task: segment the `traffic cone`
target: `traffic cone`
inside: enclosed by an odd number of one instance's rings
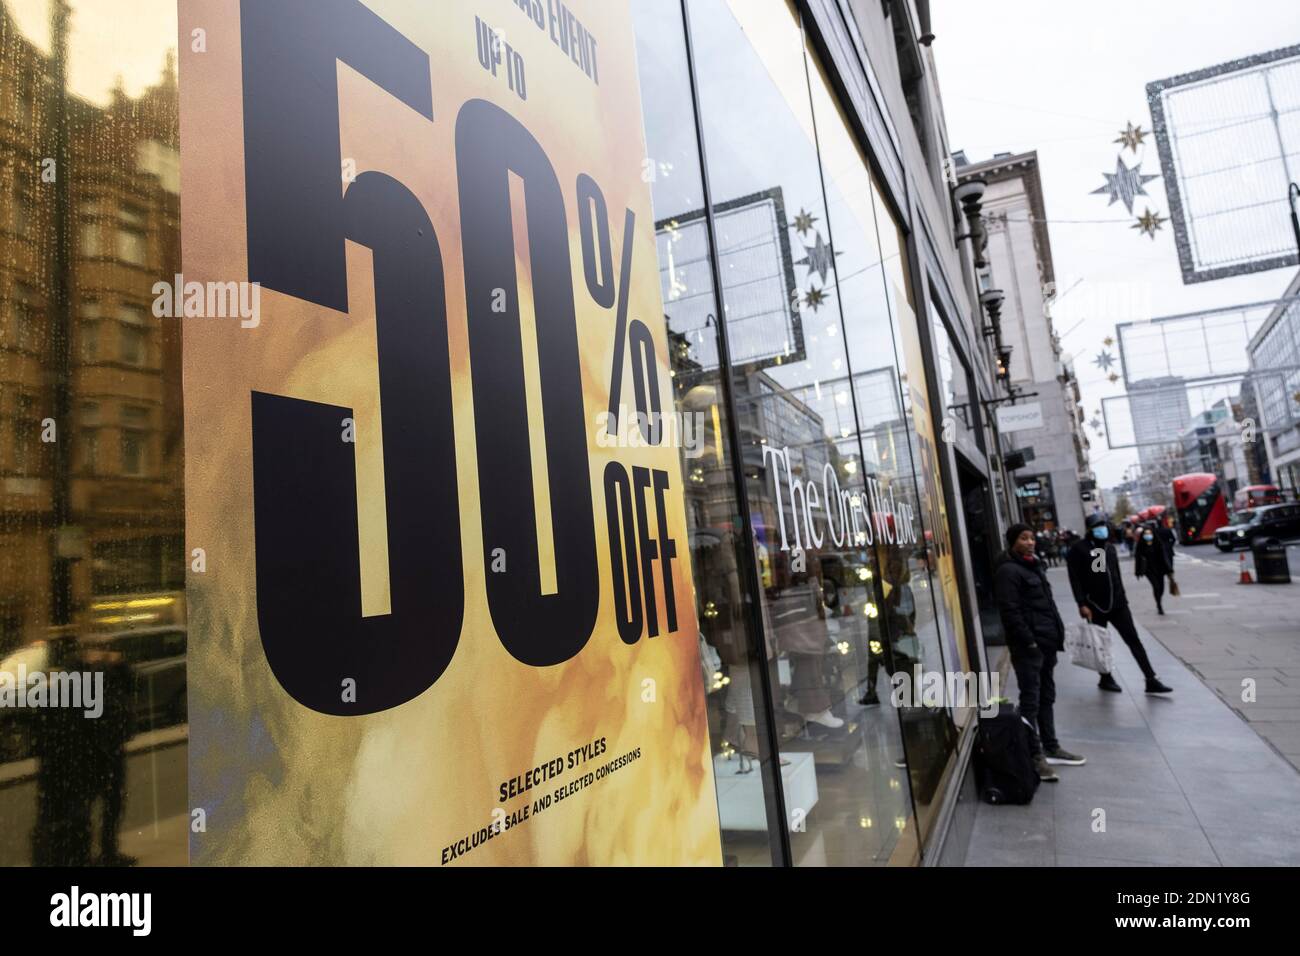
[[[1246,567],[1246,557],[1244,552],[1240,557],[1240,571],[1239,584],[1250,584],[1254,583],[1250,570]]]

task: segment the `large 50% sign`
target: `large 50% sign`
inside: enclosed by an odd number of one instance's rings
[[[325,714],[358,715],[390,709],[425,692],[448,667],[460,636],[465,604],[454,436],[442,250],[428,215],[414,194],[390,175],[366,171],[340,191],[336,62],[345,62],[430,121],[434,121],[429,56],[355,0],[331,0],[327,14],[300,19],[280,3],[241,3],[249,278],[281,293],[346,312],[345,242],[369,246],[373,259],[391,611],[383,615],[362,615],[354,446],[339,441],[338,425],[349,409],[260,392],[252,394],[257,613],[265,655],[281,686],[302,704]],[[521,662],[543,667],[571,659],[591,638],[599,606],[599,574],[564,196],[547,152],[516,118],[486,100],[469,100],[454,119],[484,554],[538,555],[536,491],[529,468],[530,439],[519,309],[514,295],[504,316],[492,309],[494,289],[517,289],[509,176],[522,180],[537,329],[537,349],[549,497],[554,535],[554,582],[544,590],[538,560],[514,560],[486,578],[489,611],[501,644]],[[667,631],[678,630],[672,568],[677,546],[667,535],[668,471],[608,463],[603,479],[619,637],[628,645],[660,631],[653,564],[661,563]],[[596,182],[584,173],[576,181],[586,285],[596,303],[615,312],[609,429],[616,428],[625,352],[630,345],[637,412],[659,414],[659,393],[653,342],[647,326],[628,317],[634,214],[626,211],[620,271],[615,275],[606,202]],[[360,690],[351,700],[338,691],[343,680]]]

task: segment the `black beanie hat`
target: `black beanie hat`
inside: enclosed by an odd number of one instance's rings
[[[1007,530],[1005,534],[1006,544],[1009,550],[1024,531],[1033,531],[1032,527],[1023,523],[1013,523]]]

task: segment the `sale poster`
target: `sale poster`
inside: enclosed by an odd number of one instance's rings
[[[172,291],[183,315],[190,722],[191,861],[201,864],[586,865],[718,864],[720,848],[682,490],[680,449],[671,441],[671,387],[630,15],[625,4],[577,0],[364,0],[190,0],[180,5],[182,268]]]

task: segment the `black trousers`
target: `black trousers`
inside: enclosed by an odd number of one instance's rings
[[[1158,608],[1162,607],[1162,600],[1165,588],[1165,576],[1162,574],[1147,574],[1146,576],[1151,584],[1154,598]]]
[[[1045,649],[1035,643],[1028,647],[1010,646],[1012,665],[1016,676],[1020,694],[1020,716],[1035,730],[1031,737],[1031,747],[1035,753],[1055,750],[1059,744],[1055,730],[1053,706],[1056,698],[1054,671],[1057,661],[1057,649]]]
[[[1114,627],[1130,650],[1146,678],[1151,679],[1155,677],[1155,673],[1137,632],[1129,607],[1126,603],[1115,608],[1108,614],[1103,614],[1093,609],[1093,623],[1103,627],[1108,624]]]

